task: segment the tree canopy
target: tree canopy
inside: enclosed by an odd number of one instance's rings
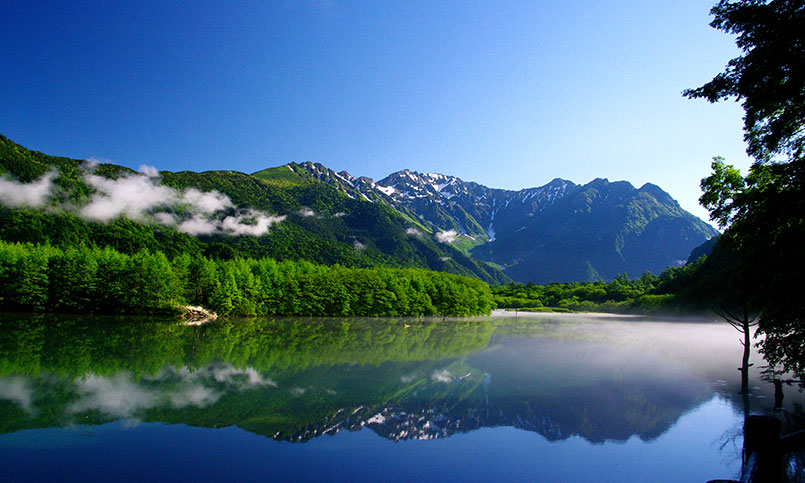
[[[805,132],[802,128],[805,123],[805,19],[805,3],[800,0],[746,0],[736,1],[722,0],[710,10],[714,18],[710,25],[715,28],[736,35],[736,42],[743,54],[729,61],[724,71],[699,88],[685,90],[684,95],[691,98],[704,98],[711,102],[732,98],[741,102],[745,111],[744,124],[744,136],[748,144],[747,152],[757,160],[768,161],[778,154],[801,159],[805,145]]]
[[[703,195],[699,201],[712,212],[710,217],[726,229],[720,242],[737,254],[731,278],[741,277],[752,282],[755,289],[746,294],[746,304],[759,315],[759,330],[766,335],[761,347],[768,361],[794,371],[801,377],[805,375],[805,305],[801,294],[801,267],[805,267],[805,251],[801,248],[805,237],[805,161],[803,157],[805,145],[805,3],[801,0],[751,0],[731,1],[721,0],[711,11],[714,17],[712,26],[736,36],[743,55],[729,61],[725,70],[701,87],[683,92],[689,98],[704,98],[711,102],[732,98],[741,102],[745,111],[744,128],[747,152],[756,159],[745,177],[721,158],[715,158],[712,165],[713,173],[702,181]],[[728,283],[721,290],[729,290]]]

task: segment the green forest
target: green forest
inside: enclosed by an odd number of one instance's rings
[[[510,284],[491,287],[496,306],[520,311],[551,312],[593,312],[656,315],[681,315],[719,312],[722,306],[736,302],[732,295],[725,295],[722,289],[730,284],[731,267],[736,256],[734,252],[713,240],[709,247],[704,247],[704,253],[693,253],[690,261],[682,266],[668,268],[657,275],[647,272],[636,279],[631,279],[625,274],[621,274],[611,281],[555,283],[545,285],[525,284]]]
[[[367,269],[317,265],[304,261],[277,262],[270,258],[219,260],[185,254],[170,259],[162,252],[139,251],[131,255],[109,248],[77,246],[64,249],[47,245],[0,242],[0,306],[7,310],[95,313],[171,313],[181,304],[203,305],[222,315],[329,315],[350,316],[409,315],[465,315],[487,314],[494,307],[489,286],[478,279],[418,269],[371,268]]]

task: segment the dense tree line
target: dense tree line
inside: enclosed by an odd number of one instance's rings
[[[420,269],[354,268],[315,265],[308,262],[245,259],[217,260],[185,253],[170,259],[162,252],[142,250],[130,255],[110,248],[78,246],[63,248],[37,244],[0,242],[0,308],[7,310],[116,313],[144,313],[174,310],[180,304],[203,305],[222,315],[332,315],[347,316],[414,315],[472,315],[489,313],[493,305],[490,289],[486,283],[472,278]]]
[[[703,270],[703,266],[712,267],[706,255],[681,267],[670,267],[656,276],[647,272],[637,279],[631,279],[625,274],[621,274],[611,281],[556,283],[546,285],[524,284],[509,284],[491,288],[497,306],[503,308],[532,310],[631,313],[649,314],[666,313],[701,312],[709,309],[714,290],[711,285],[717,282],[703,274],[714,274],[709,270]]]

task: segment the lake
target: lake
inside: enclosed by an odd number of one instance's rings
[[[284,480],[464,481],[469,480],[543,481],[703,481],[740,476],[744,412],[772,413],[774,387],[759,376],[763,361],[753,353],[750,398],[739,397],[740,335],[724,322],[699,320],[662,321],[631,317],[531,314],[470,318],[424,319],[344,319],[260,318],[219,320],[204,326],[183,326],[174,319],[0,315],[0,463],[5,481],[143,481],[208,480],[247,481]],[[781,417],[792,428],[802,410],[802,394],[788,385]]]

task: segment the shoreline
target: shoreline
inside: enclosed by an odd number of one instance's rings
[[[566,319],[579,318],[609,320],[657,321],[662,321],[666,322],[671,321],[689,322],[693,321],[711,323],[720,323],[724,321],[717,316],[708,313],[681,315],[671,314],[653,314],[649,315],[641,314],[623,314],[599,312],[528,312],[530,311],[517,312],[507,309],[494,309],[489,316],[491,318],[533,318],[548,317],[552,319]]]
[[[518,311],[507,309],[495,309],[491,312],[490,317],[509,317],[513,316],[518,317],[536,317],[540,316],[563,317],[576,317],[581,316],[599,318],[646,318],[651,316],[635,314],[622,314],[599,312],[542,312]]]

